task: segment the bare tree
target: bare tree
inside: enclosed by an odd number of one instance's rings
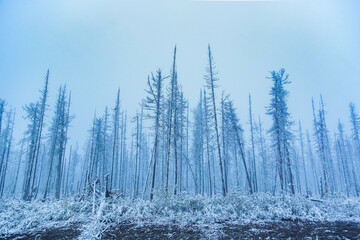
[[[119,125],[120,105],[120,89],[118,89],[118,90],[115,107],[114,109],[113,124],[113,134],[112,153],[111,169],[110,182],[110,190],[111,190],[115,181],[114,170],[115,172],[115,163],[117,162],[118,158],[119,137]]]
[[[29,146],[28,159],[26,167],[26,172],[24,176],[23,197],[24,200],[31,200],[34,184],[34,180],[36,176],[36,172],[38,156],[40,148],[42,132],[44,121],[48,91],[49,70],[48,69],[45,79],[45,86],[43,91],[41,91],[42,95],[40,99],[40,103],[38,102],[34,104],[33,103],[28,106],[24,106],[27,113],[27,118],[31,120],[31,124],[28,126],[27,135],[28,133]]]
[[[249,93],[249,117],[250,131],[251,141],[252,159],[251,157],[252,180],[253,184],[254,192],[257,192],[258,190],[257,183],[256,164],[255,148],[254,139],[254,133],[253,118],[251,100],[251,96]]]
[[[162,111],[162,97],[163,99],[162,90],[164,78],[160,69],[156,71],[156,75],[152,74],[150,79],[148,76],[147,86],[148,84],[148,89],[146,90],[147,96],[143,103],[145,109],[150,112],[146,116],[150,118],[154,119],[154,144],[151,164],[152,172],[151,182],[150,199],[151,200],[153,199],[154,189],[155,188],[156,170],[158,155],[159,148],[160,119]]]
[[[207,73],[204,78],[205,78],[206,82],[206,86],[209,90],[210,97],[209,95],[209,97],[213,112],[212,113],[214,124],[217,146],[217,150],[218,154],[220,171],[222,187],[222,193],[224,197],[227,194],[226,189],[225,182],[224,173],[221,150],[221,146],[219,133],[217,115],[216,105],[215,98],[215,88],[217,88],[216,82],[218,81],[218,78],[216,77],[215,66],[213,58],[211,52],[210,45],[208,45],[208,64]]]

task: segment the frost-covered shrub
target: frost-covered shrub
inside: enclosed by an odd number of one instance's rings
[[[22,232],[29,232],[45,228],[59,227],[64,226],[70,223],[78,222],[82,222],[89,216],[89,212],[83,210],[82,207],[87,205],[87,202],[78,202],[65,200],[57,201],[37,201],[27,202],[16,199],[4,199],[0,201],[0,236]]]
[[[74,223],[82,224],[82,239],[98,238],[103,231],[112,226],[123,223],[134,223],[140,225],[145,223],[158,224],[175,224],[179,226],[198,225],[215,226],[224,222],[273,221],[291,220],[330,221],[360,221],[360,198],[345,198],[337,196],[329,196],[320,200],[306,198],[302,196],[285,195],[273,196],[267,193],[256,193],[250,196],[239,192],[233,192],[226,197],[218,196],[211,198],[196,195],[180,194],[176,196],[167,196],[161,193],[157,194],[153,201],[138,199],[126,198],[106,199],[102,197],[98,198],[95,203],[90,199],[79,201],[72,199],[53,201],[38,201],[26,202],[15,199],[8,199],[0,200],[0,237],[16,233],[36,231],[40,229],[65,226]]]

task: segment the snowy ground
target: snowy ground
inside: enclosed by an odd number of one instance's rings
[[[244,231],[268,235],[275,229],[293,229],[315,231],[316,226],[335,226],[330,230],[340,228],[350,232],[354,229],[360,230],[360,198],[344,198],[340,196],[328,197],[319,201],[299,196],[294,197],[289,195],[277,196],[261,193],[250,196],[234,193],[225,198],[221,197],[208,198],[199,196],[190,196],[185,194],[174,197],[157,196],[154,201],[125,199],[110,199],[98,198],[94,204],[91,198],[81,201],[71,200],[49,201],[44,202],[40,201],[26,202],[14,199],[4,199],[0,201],[0,238],[18,238],[40,234],[55,229],[49,239],[55,239],[61,236],[83,239],[100,238],[104,236],[125,238],[117,234],[127,232],[133,236],[137,232],[151,237],[151,233],[174,238],[174,234],[188,234],[197,238],[216,238],[228,234]]]

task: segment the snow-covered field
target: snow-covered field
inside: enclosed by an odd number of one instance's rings
[[[192,225],[200,228],[225,224],[254,223],[274,221],[332,221],[360,222],[360,198],[345,198],[341,196],[331,196],[320,200],[288,195],[274,196],[264,193],[258,193],[250,196],[237,193],[233,193],[224,198],[220,197],[208,198],[200,196],[192,196],[184,194],[171,197],[165,197],[160,194],[152,201],[138,199],[134,200],[127,198],[110,199],[98,198],[95,202],[91,199],[80,201],[73,200],[47,201],[38,201],[26,202],[14,199],[4,199],[0,201],[0,238],[36,232],[47,229],[78,226],[81,232],[79,239],[100,238],[102,234],[112,227],[125,223],[140,226],[147,224],[174,224],[179,227]]]

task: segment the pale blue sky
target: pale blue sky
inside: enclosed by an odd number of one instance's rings
[[[286,1],[211,2],[201,1],[149,1],[72,0],[52,1],[0,0],[0,98],[6,99],[11,106],[17,107],[16,136],[19,140],[27,122],[20,118],[23,105],[37,99],[47,68],[50,68],[50,107],[54,105],[57,88],[65,82],[71,90],[73,97],[72,112],[76,114],[70,134],[72,142],[77,140],[82,144],[90,126],[94,111],[101,113],[107,104],[113,106],[117,89],[121,87],[121,105],[130,115],[134,114],[143,96],[147,75],[159,67],[169,73],[174,45],[178,46],[178,72],[179,80],[192,108],[197,103],[200,88],[204,85],[203,76],[207,62],[207,43],[211,44],[219,75],[221,87],[217,92],[220,97],[222,89],[231,94],[243,123],[247,122],[248,112],[248,93],[252,93],[254,116],[261,116],[269,127],[269,117],[265,115],[265,107],[269,102],[270,80],[265,78],[270,70],[285,67],[291,78],[289,105],[294,120],[301,119],[306,128],[311,127],[311,96],[317,101],[321,92],[327,106],[330,129],[334,128],[339,117],[345,122],[348,130],[348,103],[353,100],[360,108],[360,1],[302,1],[298,0]],[[46,114],[52,116],[52,110]]]

